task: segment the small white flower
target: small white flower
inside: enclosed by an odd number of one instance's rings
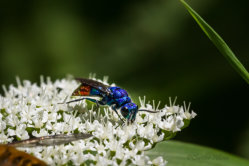
[[[160,156],[158,157],[153,160],[152,159],[152,164],[156,166],[165,166],[167,163],[167,161],[163,160],[164,159]]]
[[[152,148],[152,144],[148,143],[148,145],[145,145],[145,142],[141,140],[137,142],[135,146],[136,146],[136,147],[139,151],[143,151],[148,150]]]
[[[108,149],[108,146],[104,146],[107,144],[103,145],[105,144],[101,143],[100,144],[95,141],[96,144],[95,145],[96,151],[97,149],[98,154],[102,155],[106,155],[106,149]]]
[[[180,112],[181,107],[177,106],[174,106],[168,107],[167,106],[165,107],[167,112],[166,115],[170,115],[175,114],[179,112]]]
[[[0,120],[1,124],[0,122],[0,132],[4,132],[3,131],[6,127],[6,123],[3,121],[2,120],[0,117],[1,122]]]
[[[1,137],[0,141],[1,145],[2,143],[13,142],[11,141],[15,138],[9,137],[9,135],[5,135],[4,132],[0,132],[0,139]]]
[[[32,134],[33,136],[38,137],[47,136],[52,134],[49,134],[47,130],[43,128],[42,129],[41,128],[39,132],[37,131],[33,131]]]
[[[13,127],[18,126],[20,122],[17,115],[13,114],[11,114],[7,116],[6,119],[6,124]]]
[[[148,165],[149,161],[149,157],[148,156],[140,155],[135,155],[133,159],[132,160],[133,164],[140,166]]]
[[[28,139],[29,137],[28,132],[24,129],[26,129],[26,125],[25,124],[21,124],[17,126],[16,127],[15,131],[14,129],[8,129],[8,132],[10,136],[16,136],[21,139],[24,140],[24,139]]]

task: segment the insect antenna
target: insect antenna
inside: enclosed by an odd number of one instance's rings
[[[81,99],[77,99],[66,102],[58,103],[59,104],[68,104],[74,102],[80,101],[86,99],[84,98],[79,98]]]
[[[142,111],[152,113],[157,113],[161,111],[155,111],[142,109],[137,110],[139,111]]]

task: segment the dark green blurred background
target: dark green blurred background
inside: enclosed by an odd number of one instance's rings
[[[130,0],[118,0],[105,1],[101,0],[61,1],[0,1],[0,84],[8,85],[15,82],[15,76],[35,82],[39,81],[40,75],[51,76],[53,80],[65,77],[68,73],[76,76],[87,77],[90,72],[97,73],[98,78],[108,75],[110,81],[128,90],[133,98],[146,95],[149,100],[155,99],[157,101],[161,100],[163,104],[168,104],[168,98],[178,96],[178,103],[185,101],[192,103],[192,108],[198,115],[192,122],[190,126],[178,135],[175,139],[213,147],[238,155],[249,158],[249,114],[248,103],[249,87],[246,83],[233,69],[202,32],[178,0],[157,0],[153,1],[145,0],[134,1]],[[234,1],[230,0],[189,0],[188,3],[209,22],[212,27],[224,38],[247,69],[249,69],[249,60],[248,56],[249,50],[249,1],[243,0]]]

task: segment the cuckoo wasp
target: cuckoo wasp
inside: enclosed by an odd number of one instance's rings
[[[83,100],[88,100],[93,102],[97,104],[97,106],[102,105],[107,105],[111,107],[122,121],[124,124],[124,121],[120,116],[116,110],[120,109],[121,115],[126,119],[128,123],[133,123],[136,118],[136,115],[138,111],[144,111],[152,113],[158,113],[155,111],[146,110],[142,109],[138,109],[138,105],[134,103],[133,103],[126,90],[120,88],[120,87],[113,86],[108,86],[98,81],[90,79],[82,78],[76,78],[76,80],[80,82],[80,84],[78,88],[73,91],[72,96],[84,96],[84,97],[74,100],[66,102],[67,104]],[[100,100],[94,99],[90,97],[95,96],[102,98]]]

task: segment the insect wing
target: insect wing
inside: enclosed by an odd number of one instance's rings
[[[95,80],[88,79],[84,78],[77,78],[75,79],[81,83],[81,85],[73,92],[72,96],[89,96],[90,94],[90,92],[92,88],[96,89],[101,92],[104,93],[109,94],[109,86],[105,85],[102,83]]]
[[[20,151],[14,148],[17,147],[30,147],[43,146],[47,146],[58,145],[72,142],[77,140],[84,139],[88,138],[92,136],[91,134],[84,133],[81,133],[77,134],[72,134],[68,135],[64,134],[48,136],[39,137],[20,141],[13,142],[6,145],[0,145],[0,165],[3,166],[29,166],[33,165],[40,166],[44,166],[48,165],[46,163],[31,155],[21,151]]]
[[[20,141],[12,142],[14,143],[9,143],[8,145],[16,147],[28,147],[45,146],[50,146],[63,144],[82,139],[86,139],[92,136],[91,134],[84,133],[80,133],[78,134],[74,134],[68,135],[64,134],[56,135],[47,136],[39,137],[34,138]]]
[[[39,159],[27,153],[18,150],[13,147],[6,145],[0,145],[0,165],[3,166],[33,166],[31,165],[40,166],[47,166],[47,164]]]

